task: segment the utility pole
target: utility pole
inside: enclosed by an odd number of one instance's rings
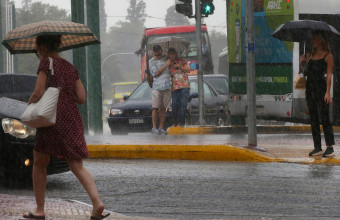
[[[3,73],[4,72],[3,59],[3,55],[2,50],[3,52],[3,47],[1,47],[0,50],[0,73]],[[1,21],[3,20],[2,17],[1,9],[3,8],[2,5],[1,0],[0,1],[0,37],[1,43],[3,39],[2,36],[2,23]]]
[[[248,100],[247,109],[248,131],[248,147],[256,147],[257,145],[256,119],[256,92],[255,81],[256,83],[255,74],[255,53],[254,30],[254,0],[246,0],[245,8],[246,22],[245,21],[246,29],[246,40],[245,45],[247,46],[246,57],[246,63],[247,85],[247,94]]]
[[[197,47],[198,63],[198,70],[197,68],[198,76],[198,91],[199,111],[199,125],[204,125],[206,124],[203,117],[204,113],[204,101],[203,82],[203,77],[202,52],[202,48],[201,35],[202,37],[201,30],[201,9],[200,0],[195,0],[195,6],[196,32],[196,43]]]

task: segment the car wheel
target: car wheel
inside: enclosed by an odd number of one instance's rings
[[[128,133],[126,129],[127,128],[111,128],[110,126],[111,134],[114,135],[127,135]]]

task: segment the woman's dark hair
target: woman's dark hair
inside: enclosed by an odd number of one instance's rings
[[[321,41],[321,45],[323,50],[330,52],[330,47],[327,35],[324,33],[320,31],[315,31],[313,32],[312,33],[312,37],[316,37],[320,39]]]
[[[41,35],[36,37],[36,44],[39,45],[45,45],[48,51],[58,51],[61,43],[61,35]]]
[[[175,48],[169,48],[168,53],[168,54],[172,52],[177,54],[177,52]]]

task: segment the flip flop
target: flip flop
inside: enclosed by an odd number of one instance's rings
[[[45,216],[40,216],[34,215],[34,214],[30,212],[31,213],[25,214],[23,216],[24,218],[35,219],[45,219]]]
[[[104,215],[103,214],[99,217],[91,216],[90,219],[93,220],[100,220],[105,218],[109,216],[111,214],[109,213],[108,213]]]

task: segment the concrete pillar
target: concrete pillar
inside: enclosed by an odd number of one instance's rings
[[[86,92],[87,98],[85,104],[81,105],[78,105],[83,121],[84,125],[85,134],[88,134],[88,84],[86,66],[86,48],[84,47],[80,47],[82,48],[73,49],[73,63],[77,69],[81,80],[84,86]],[[72,22],[80,23],[84,23],[84,0],[71,0],[71,16]]]
[[[95,134],[103,134],[102,107],[102,103],[101,70],[101,57],[100,44],[88,46],[88,78],[89,116],[89,129],[94,131]],[[99,0],[86,0],[87,25],[95,35],[100,40],[100,30],[99,7]]]

